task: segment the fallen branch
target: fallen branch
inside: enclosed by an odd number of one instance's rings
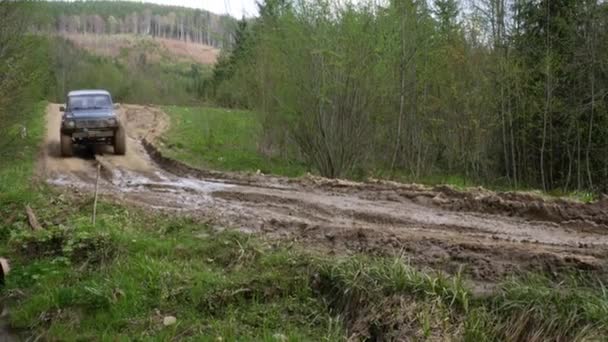
[[[101,169],[101,165],[99,162],[97,165],[97,171],[95,187],[94,200],[93,211],[92,222],[93,226],[95,226],[96,220],[96,212],[98,197],[98,189],[100,174]]]
[[[0,257],[0,286],[4,286],[5,284],[5,277],[10,271],[10,265],[7,259]],[[0,315],[4,315],[4,311],[3,313]]]
[[[26,205],[26,213],[28,218],[28,222],[33,231],[34,230],[39,230],[43,229],[39,222],[38,222],[37,218],[35,214],[29,205]]]

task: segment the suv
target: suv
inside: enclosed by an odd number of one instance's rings
[[[60,132],[61,148],[61,152],[63,156],[72,156],[73,152],[73,144],[107,144],[113,146],[115,154],[122,155],[126,154],[126,141],[124,129],[114,112],[117,107],[113,105],[110,93],[104,90],[79,90],[69,92],[67,96],[66,107],[61,106],[59,111],[63,112]]]

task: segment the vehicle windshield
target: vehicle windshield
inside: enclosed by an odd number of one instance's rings
[[[109,95],[97,94],[95,95],[88,95],[70,96],[68,100],[68,108],[73,111],[92,109],[105,109],[111,107],[111,101]]]

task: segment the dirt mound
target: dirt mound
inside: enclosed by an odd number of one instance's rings
[[[397,195],[414,201],[437,206],[448,210],[485,213],[508,216],[515,216],[534,221],[543,221],[567,224],[571,227],[581,227],[581,229],[598,229],[608,234],[608,202],[600,201],[593,203],[582,203],[565,199],[548,199],[535,194],[515,192],[495,192],[483,189],[475,189],[464,191],[457,190],[447,186],[439,186],[421,190],[399,190]]]
[[[232,228],[261,235],[265,238],[295,241],[312,249],[343,254],[399,255],[407,258],[418,267],[429,267],[454,273],[463,268],[470,278],[484,283],[497,281],[515,272],[542,271],[557,274],[574,270],[591,271],[598,275],[607,274],[608,265],[608,218],[604,203],[586,204],[563,200],[547,200],[535,195],[516,193],[497,193],[481,189],[462,191],[443,186],[434,187],[373,180],[364,183],[341,180],[331,180],[309,175],[299,179],[293,179],[255,174],[201,170],[164,156],[156,146],[156,139],[168,126],[167,116],[155,107],[122,105],[119,114],[128,131],[127,156],[114,156],[110,147],[78,152],[75,158],[61,158],[57,152],[60,114],[57,105],[49,105],[47,113],[47,131],[46,147],[41,154],[41,174],[49,183],[81,193],[90,193],[94,187],[96,163],[102,163],[104,171],[100,186],[102,195],[120,202],[197,218],[221,228]]]
[[[604,226],[608,225],[608,203],[603,201],[587,204],[561,199],[552,199],[548,200],[541,197],[528,194],[517,193],[471,192],[461,192],[458,197],[446,195],[446,191],[442,187],[439,191],[443,198],[437,202],[443,207],[453,210],[462,210],[518,216],[533,220],[538,220],[562,223],[568,221],[579,221],[586,225],[595,224]]]
[[[359,195],[364,198],[400,202],[405,200],[424,205],[436,206],[446,210],[472,212],[521,217],[531,221],[542,221],[566,224],[572,228],[589,229],[603,231],[608,235],[608,198],[592,203],[583,203],[572,200],[560,198],[548,198],[535,194],[523,192],[496,192],[481,188],[473,188],[465,190],[461,190],[445,185],[431,187],[417,184],[406,184],[388,181],[372,180],[365,182],[354,182],[345,180],[327,179],[321,177],[308,175],[301,180],[303,184],[324,189],[329,191]]]

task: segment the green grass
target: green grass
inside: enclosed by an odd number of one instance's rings
[[[408,337],[423,339],[434,337],[481,341],[507,340],[524,341],[539,336],[554,340],[591,339],[608,333],[608,294],[600,282],[578,276],[558,283],[539,275],[506,281],[496,294],[486,298],[474,298],[460,275],[451,277],[438,273],[422,273],[401,259],[365,257],[336,258],[306,253],[296,247],[270,245],[243,233],[226,231],[218,232],[191,220],[145,213],[138,210],[102,203],[98,225],[92,228],[88,216],[89,200],[79,204],[58,198],[52,211],[38,208],[43,223],[55,219],[61,214],[63,218],[42,232],[31,233],[20,222],[10,228],[11,234],[5,241],[16,266],[8,280],[6,292],[11,294],[11,321],[18,328],[45,339],[167,339],[214,340],[219,337],[228,340],[277,340],[275,336],[284,336],[290,340],[340,340],[351,333],[368,334],[375,332],[384,338]],[[165,328],[161,322],[165,315],[176,316],[178,324]]]
[[[208,168],[229,171],[244,171],[255,172],[259,170],[264,173],[291,176],[298,176],[304,174],[307,170],[303,164],[299,162],[277,158],[269,158],[259,152],[258,145],[261,128],[255,113],[249,111],[202,107],[181,107],[171,106],[164,108],[171,118],[171,128],[164,136],[164,151],[168,156],[185,162],[195,167]]]
[[[550,339],[556,339],[566,337],[571,340],[576,340],[604,338],[608,337],[608,291],[602,282],[582,278],[574,276],[566,281],[555,284],[543,276],[533,275],[525,279],[514,279],[503,285],[501,295],[496,297],[493,309],[500,313],[498,328],[511,336],[517,336],[520,340],[530,339],[534,336],[545,336]],[[520,330],[522,326],[529,326],[534,327],[526,331]]]
[[[27,190],[30,186],[30,182],[32,177],[34,166],[33,160],[39,151],[39,145],[45,131],[44,122],[39,116],[44,112],[46,106],[46,102],[40,102],[30,110],[30,112],[23,115],[24,121],[12,127],[8,130],[8,134],[0,139],[0,203],[5,204],[26,199],[33,194]],[[22,127],[26,127],[25,131],[25,135],[22,134]]]
[[[26,329],[46,339],[116,338],[139,339],[150,337],[161,339],[185,338],[214,340],[218,337],[230,340],[272,339],[272,335],[281,334],[292,340],[333,340],[342,336],[341,326],[334,324],[322,300],[313,295],[309,282],[306,261],[294,251],[266,246],[244,234],[214,231],[203,225],[184,219],[148,215],[105,204],[100,209],[98,227],[91,227],[87,213],[74,212],[69,215],[69,222],[54,226],[41,233],[14,233],[7,244],[18,261],[7,286],[8,293],[20,293],[20,298],[14,303],[11,320],[16,327]],[[163,327],[162,318],[169,315],[176,316],[176,326]]]
[[[163,152],[172,158],[183,161],[195,167],[229,171],[257,172],[294,177],[300,176],[312,170],[301,161],[267,157],[260,153],[258,146],[261,134],[261,128],[258,115],[251,111],[204,107],[192,107],[168,106],[164,110],[169,114],[171,121],[170,131],[163,135]],[[390,178],[404,183],[415,182],[431,186],[438,185],[448,185],[462,191],[482,185],[493,191],[518,191],[533,192],[548,198],[562,197],[588,203],[597,199],[596,194],[589,192],[571,191],[567,192],[559,191],[543,192],[525,187],[516,187],[506,184],[481,184],[462,175],[432,175],[416,178],[404,172],[391,173],[385,170],[378,170],[369,175],[373,178]],[[356,179],[367,177],[363,176]]]
[[[230,231],[218,232],[190,220],[154,215],[103,204],[98,227],[91,227],[87,216],[78,209],[62,208],[68,214],[65,221],[40,233],[25,233],[22,226],[8,241],[8,247],[17,263],[7,285],[7,293],[13,293],[11,319],[14,325],[45,339],[141,339],[236,340],[276,340],[281,335],[292,341],[342,340],[350,334],[373,335],[387,339],[406,336],[423,340],[432,337],[461,339],[467,341],[530,340],[534,335],[556,340],[591,339],[608,333],[608,299],[604,287],[590,280],[573,276],[572,281],[557,283],[539,276],[506,282],[495,295],[485,298],[474,298],[462,278],[418,271],[401,259],[357,257],[339,258],[308,254],[297,248],[271,245],[244,234]],[[178,324],[166,328],[161,322],[165,315],[176,316]]]

